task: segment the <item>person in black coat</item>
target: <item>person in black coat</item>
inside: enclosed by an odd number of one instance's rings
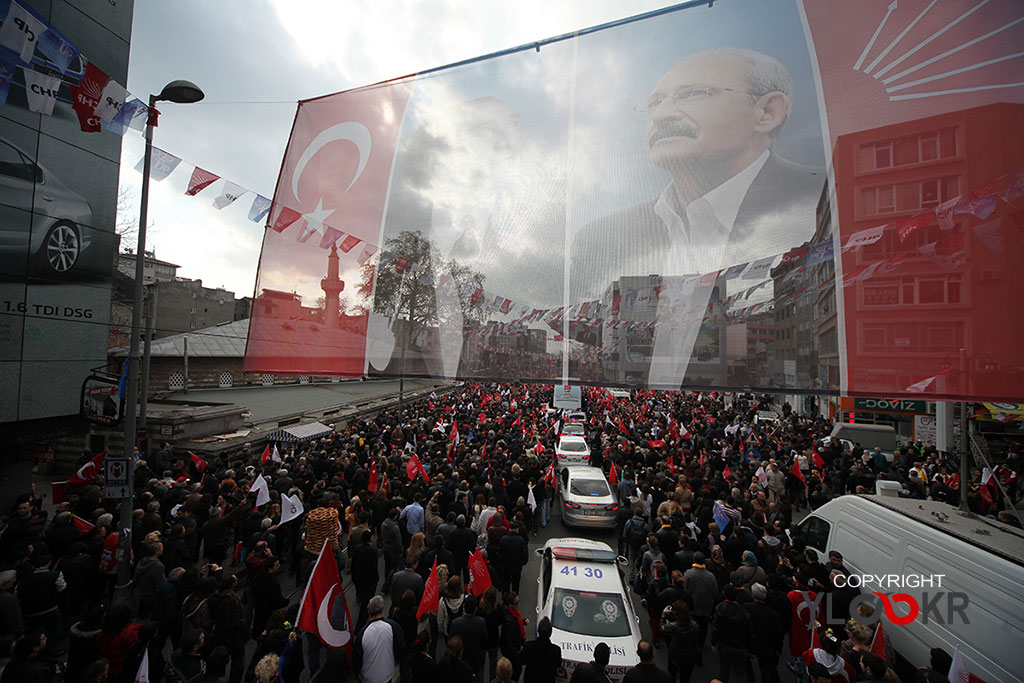
[[[477,615],[478,600],[475,596],[470,595],[465,598],[464,605],[464,613],[453,620],[449,626],[449,635],[461,638],[464,649],[464,660],[476,676],[478,681],[483,680],[483,671],[488,635],[487,626],[484,619]]]
[[[522,669],[522,653],[525,643],[525,626],[529,624],[529,619],[523,618],[520,613],[520,599],[517,593],[511,592],[505,594],[504,602],[505,606],[502,616],[500,647],[501,654],[513,663],[513,680],[518,680]]]
[[[440,683],[475,683],[474,675],[469,665],[462,661],[463,651],[463,644],[461,638],[457,636],[453,636],[448,639],[445,655],[437,665],[435,672],[435,682]]]
[[[522,569],[529,561],[529,553],[526,540],[519,533],[510,533],[504,535],[499,542],[498,546],[501,565],[502,592],[512,591],[517,593],[519,592]]]
[[[367,606],[370,600],[376,593],[376,589],[379,582],[378,557],[377,549],[371,542],[372,532],[367,529],[362,532],[362,542],[351,548],[351,568],[353,581],[356,589],[358,612],[356,631],[358,631],[368,619]]]
[[[252,593],[254,604],[254,612],[252,633],[255,639],[259,639],[264,632],[270,614],[275,610],[287,605],[288,601],[283,595],[280,581],[281,565],[279,560],[274,559],[268,568],[253,578]]]
[[[751,588],[753,600],[743,605],[749,615],[755,635],[757,663],[760,669],[760,680],[764,683],[778,683],[780,680],[778,672],[778,662],[781,655],[785,631],[782,619],[774,607],[766,603],[767,591],[765,586],[756,582]]]
[[[594,659],[588,663],[580,664],[576,667],[570,680],[570,683],[609,683],[610,680],[605,671],[610,659],[610,648],[606,643],[600,642],[594,647],[593,654]]]
[[[562,663],[561,649],[558,645],[551,643],[552,625],[549,617],[544,617],[538,623],[537,638],[524,646],[522,655],[525,666],[523,683],[554,683],[558,669]]]
[[[468,580],[468,557],[477,547],[477,534],[471,529],[466,526],[466,519],[464,515],[458,515],[456,519],[456,529],[452,532],[450,542],[448,546],[452,553],[456,571],[464,580]]]

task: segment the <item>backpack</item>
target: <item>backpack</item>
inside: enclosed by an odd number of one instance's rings
[[[649,583],[654,584],[660,581],[667,579],[668,575],[667,566],[663,560],[656,560],[651,564],[650,572]]]
[[[635,516],[626,523],[626,542],[629,547],[636,549],[640,547],[646,539],[648,532],[648,524],[641,518]]]

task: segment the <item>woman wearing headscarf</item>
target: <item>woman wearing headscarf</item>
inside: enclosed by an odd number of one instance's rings
[[[707,569],[715,576],[720,592],[730,581],[731,566],[726,560],[721,546],[713,545],[711,552],[711,556],[707,563]]]
[[[759,566],[756,555],[751,550],[745,550],[742,555],[742,564],[733,574],[731,578],[733,585],[749,590],[753,584],[758,583],[765,584],[767,580],[765,570]]]

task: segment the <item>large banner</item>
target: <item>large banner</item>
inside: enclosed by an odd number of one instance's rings
[[[267,224],[247,349],[246,369],[276,373],[499,379],[662,388],[737,388],[896,396],[1016,398],[1023,374],[1013,351],[1024,328],[1011,294],[1024,280],[1012,257],[1020,254],[1024,193],[1024,87],[1020,82],[1021,6],[1011,0],[975,3],[730,0],[709,6],[694,3],[457,65],[300,103]]]

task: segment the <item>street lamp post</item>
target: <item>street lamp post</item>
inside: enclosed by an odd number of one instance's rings
[[[157,124],[158,112],[155,107],[157,102],[194,103],[204,99],[204,92],[190,81],[178,80],[167,84],[159,95],[150,95],[148,120],[145,131],[145,150],[143,166],[135,277],[133,292],[132,318],[128,366],[124,428],[124,456],[129,458],[128,497],[121,501],[119,559],[117,589],[125,593],[130,585],[130,554],[133,500],[134,496],[134,448],[137,439],[136,426],[140,353],[140,335],[144,282],[144,266],[150,172],[151,168],[153,129]]]

